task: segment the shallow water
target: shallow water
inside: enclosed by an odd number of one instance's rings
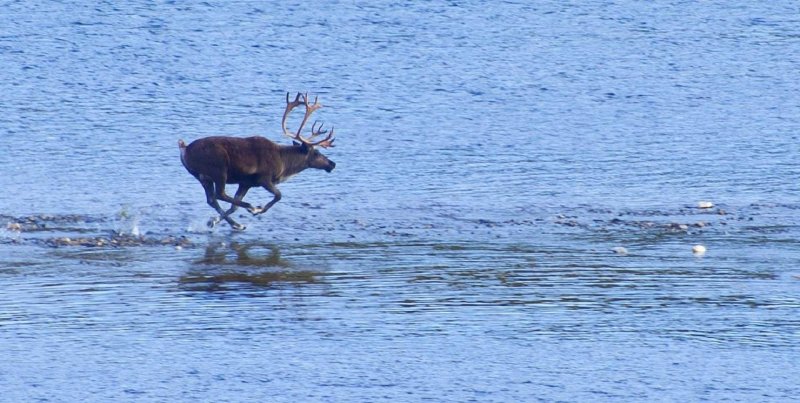
[[[800,110],[798,6],[792,2],[619,3],[591,5],[554,2],[303,3],[272,6],[257,2],[85,4],[69,2],[5,2],[0,13],[0,189],[0,396],[9,401],[381,401],[788,400],[800,394],[795,374],[800,370],[800,203],[798,199]],[[319,93],[325,106],[318,117],[337,127],[337,147],[324,152],[338,164],[333,173],[305,172],[280,187],[284,199],[264,216],[237,215],[247,232],[204,226],[211,214],[199,185],[180,165],[176,143],[209,135],[263,135],[277,140],[286,90]],[[270,195],[254,188],[245,199],[262,206]],[[691,255],[695,243],[709,248],[704,256]],[[698,209],[698,201],[714,201],[714,208]]]

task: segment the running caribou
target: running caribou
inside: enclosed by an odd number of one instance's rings
[[[189,173],[201,183],[205,191],[207,203],[218,212],[219,216],[210,218],[208,224],[211,228],[223,219],[235,230],[242,230],[246,228],[232,219],[231,215],[241,206],[254,215],[263,214],[281,199],[281,192],[275,186],[307,168],[315,168],[331,172],[336,164],[321,153],[316,147],[328,148],[333,147],[334,129],[323,130],[323,123],[318,126],[316,121],[312,124],[310,136],[304,137],[301,133],[309,118],[314,112],[322,107],[317,97],[310,104],[308,94],[298,93],[293,102],[287,92],[286,97],[286,106],[281,123],[284,135],[293,139],[293,145],[279,145],[263,137],[257,136],[244,138],[221,136],[215,136],[198,139],[187,146],[183,140],[178,140],[181,161]],[[250,188],[258,186],[262,187],[273,194],[273,199],[262,207],[256,207],[242,200]],[[305,109],[305,114],[296,132],[291,132],[287,127],[287,119],[293,109],[302,105]],[[233,198],[226,194],[225,189],[226,184],[238,184],[238,188]],[[232,204],[226,212],[219,206],[218,199]],[[316,140],[326,134],[322,140]]]

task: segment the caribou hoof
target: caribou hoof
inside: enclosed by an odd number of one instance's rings
[[[220,221],[219,217],[211,217],[207,223],[208,228],[212,228]]]
[[[246,230],[246,226],[238,223],[235,223],[231,225],[231,226],[234,231],[242,231]]]
[[[263,213],[265,210],[264,208],[258,207],[254,207],[247,210],[251,213],[251,214],[256,215]]]

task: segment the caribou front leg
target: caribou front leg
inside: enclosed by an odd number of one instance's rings
[[[269,181],[262,183],[261,185],[268,191],[274,195],[273,199],[265,206],[262,208],[257,207],[249,210],[253,215],[257,215],[262,214],[269,210],[276,203],[281,200],[281,192],[277,188],[273,182]]]

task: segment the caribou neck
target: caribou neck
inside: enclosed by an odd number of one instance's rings
[[[307,151],[300,146],[293,145],[289,146],[280,146],[280,154],[283,167],[282,171],[277,179],[279,183],[287,180],[291,177],[299,173],[307,168]]]

